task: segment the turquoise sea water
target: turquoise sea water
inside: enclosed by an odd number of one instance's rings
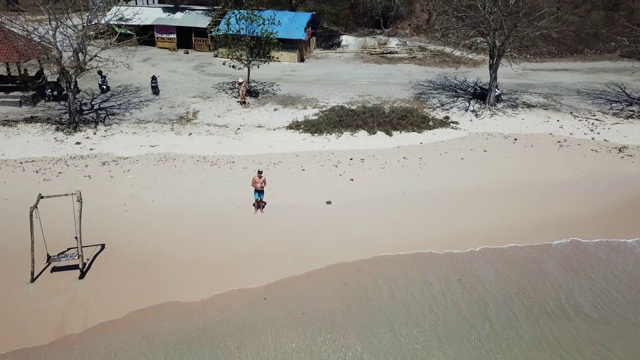
[[[133,312],[121,319],[102,323],[79,334],[67,336],[47,345],[19,350],[0,355],[0,359],[382,359],[640,359],[640,240],[613,240],[583,241],[574,239],[550,244],[485,248],[461,252],[397,254],[338,264],[256,288],[234,290],[194,303],[168,303]]]

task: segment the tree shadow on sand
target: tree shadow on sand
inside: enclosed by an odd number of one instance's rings
[[[80,124],[86,126],[92,126],[96,127],[100,125],[108,126],[123,121],[125,115],[135,110],[140,110],[149,104],[155,98],[150,95],[144,94],[145,90],[141,86],[125,85],[113,89],[104,94],[90,90],[86,90],[77,98],[77,107]],[[67,108],[65,103],[61,103],[60,114],[62,119],[66,121]]]
[[[139,86],[127,85],[122,85],[104,94],[90,90],[83,90],[77,95],[76,102],[76,107],[78,118],[78,124],[82,127],[91,127],[95,128],[100,125],[107,126],[122,122],[125,118],[125,116],[135,110],[139,110],[147,106],[156,99],[143,88]],[[39,109],[37,113],[25,117],[18,121],[12,122],[37,123],[56,125],[56,130],[65,130],[68,124],[68,110],[66,101],[59,101],[50,111]]]
[[[625,84],[611,83],[598,88],[594,87],[579,91],[580,95],[596,107],[602,112],[618,117],[628,119],[640,119],[640,91],[636,89],[629,89]]]
[[[248,88],[247,95],[250,98],[266,98],[276,96],[281,92],[280,87],[277,83],[271,82],[251,80]],[[232,98],[238,98],[238,83],[235,81],[218,82],[212,86],[218,93],[224,94]]]
[[[476,111],[476,106],[485,109],[486,90],[487,86],[478,79],[473,80],[465,77],[459,77],[455,75],[440,75],[431,79],[415,81],[411,84],[414,92],[414,98],[428,103],[436,109],[448,111],[455,109]],[[510,89],[506,91],[501,88],[499,97],[496,106],[490,109],[493,111],[501,109],[512,110],[516,110],[526,108],[538,107],[539,105],[532,102],[531,99],[539,99],[550,107],[553,102],[560,106],[558,99],[544,94],[520,90]]]

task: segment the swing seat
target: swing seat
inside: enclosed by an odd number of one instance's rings
[[[80,255],[76,252],[73,252],[69,253],[64,253],[56,255],[50,256],[52,255],[47,255],[47,261],[45,261],[49,264],[58,262],[69,261],[78,260],[79,256]]]

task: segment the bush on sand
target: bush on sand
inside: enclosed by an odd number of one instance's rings
[[[394,132],[414,132],[419,133],[440,128],[452,128],[459,123],[450,120],[448,115],[441,119],[427,113],[423,108],[405,105],[387,106],[377,104],[375,105],[360,105],[354,108],[343,105],[339,105],[320,111],[315,118],[308,118],[303,120],[291,122],[287,127],[288,130],[293,130],[316,135],[341,135],[345,133],[356,133],[363,130],[372,135],[380,131],[391,137]]]

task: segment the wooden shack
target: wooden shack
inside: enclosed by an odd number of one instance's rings
[[[111,24],[130,28],[135,27],[140,33],[151,32],[154,46],[164,49],[176,50],[181,49],[189,49],[197,51],[211,51],[211,42],[207,29],[216,11],[208,7],[194,6],[182,6],[176,9],[173,5],[153,5],[145,6],[116,6],[107,14],[106,18]]]

